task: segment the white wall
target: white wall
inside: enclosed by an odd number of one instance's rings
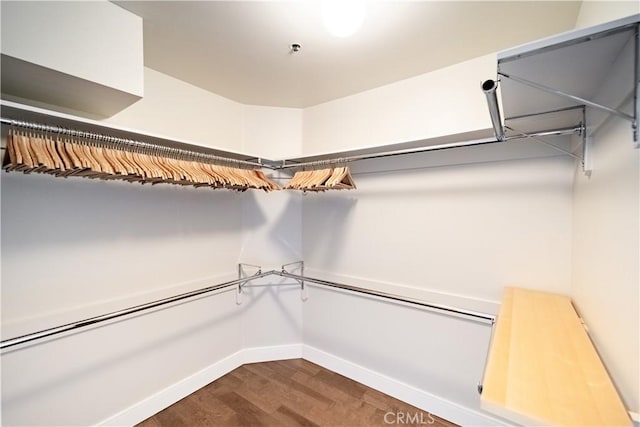
[[[491,54],[347,97],[304,109],[304,138],[303,153],[307,155],[411,141],[486,129],[491,126],[486,101],[480,89],[481,81],[496,77],[496,55]]]
[[[353,167],[358,191],[306,195],[246,193],[57,178],[2,173],[2,318],[3,338],[233,278],[237,262],[260,264],[265,270],[303,258],[310,275],[480,311],[495,312],[504,286],[514,285],[572,294],[631,409],[637,400],[637,346],[638,157],[610,150],[608,142],[627,138],[631,131],[614,122],[601,131],[602,140],[592,181],[578,181],[572,194],[574,163],[561,156],[489,162],[488,147],[462,150],[457,165],[429,167],[432,154],[364,163]],[[3,423],[15,425],[42,424],[93,425],[245,347],[304,343],[460,405],[480,410],[475,387],[484,363],[490,328],[475,323],[314,287],[303,304],[297,285],[278,280],[279,287],[261,287],[273,278],[246,289],[239,307],[232,291],[2,355]],[[112,123],[213,147],[277,157],[358,148],[487,129],[490,123],[479,81],[495,76],[495,56],[489,56],[304,110],[244,106],[145,68],[145,98],[107,120]],[[594,222],[607,231],[613,218],[619,218],[619,233],[630,231],[629,235],[592,234]],[[601,295],[604,278],[625,290],[617,295]],[[612,263],[600,263],[609,253],[625,252]],[[601,204],[601,193],[607,200],[606,209]]]
[[[573,276],[571,294],[577,309],[585,321],[595,345],[628,408],[636,413],[640,412],[640,368],[638,364],[640,357],[640,296],[639,292],[640,282],[640,153],[633,148],[631,124],[611,116],[593,136],[593,174],[589,179],[578,172],[575,177],[573,201],[574,211],[572,254],[572,266]],[[576,25],[580,27],[594,25],[640,12],[640,5],[636,2],[590,2],[584,1]],[[625,109],[629,110],[630,105],[624,105]]]
[[[471,310],[496,313],[504,286],[521,286],[563,293],[569,293],[571,276],[571,198],[573,162],[561,157],[378,172],[375,165],[368,166],[369,171],[353,175],[359,190],[305,196],[303,207],[304,257],[309,275]],[[396,305],[369,301],[362,297],[323,291],[318,297],[315,291],[305,305],[304,318],[305,344],[316,346],[345,359],[412,385],[424,391],[480,412],[479,397],[474,387],[480,379],[487,350],[490,327],[450,317],[426,313]],[[320,305],[332,308],[330,312],[321,310]]]
[[[576,174],[574,194],[573,261],[573,275],[572,294],[577,309],[585,320],[595,344],[624,400],[629,409],[635,412],[640,412],[640,373],[638,362],[640,355],[640,295],[639,291],[640,283],[639,265],[640,257],[639,221],[640,215],[640,159],[638,150],[633,149],[630,124],[619,119],[611,119],[595,134],[593,151],[594,169],[590,179]]]
[[[63,179],[39,175],[9,174],[2,172],[2,308],[3,338],[88,317],[216,283],[233,277],[240,247],[241,220],[238,213],[243,195],[220,191],[95,181],[76,178]],[[236,308],[233,298],[211,297],[201,301],[124,321],[2,355],[3,423],[7,425],[90,425],[200,369],[238,349],[241,341],[232,328]]]
[[[107,122],[146,132],[159,134],[168,138],[189,141],[198,145],[235,151],[241,151],[243,144],[243,125],[244,109],[243,105],[176,79],[149,68],[145,68],[145,97],[138,102],[105,120]]]
[[[566,293],[570,290],[571,201],[573,163],[562,157],[481,163],[471,165],[401,170],[377,173],[372,165],[372,172],[354,173],[358,191],[311,195],[304,197],[304,254],[309,268],[371,281],[399,284],[419,289],[457,295],[470,299],[500,301],[504,286],[521,286]]]
[[[573,161],[564,157],[544,157],[550,154],[531,151],[531,143],[526,141],[505,147],[476,147],[448,153],[428,153],[409,157],[360,162],[352,166],[358,190],[303,196],[303,241],[306,272],[312,276],[481,312],[496,313],[505,286],[519,286],[563,293],[570,292]],[[482,413],[476,386],[481,377],[489,343],[489,326],[345,293],[313,288],[304,307],[304,343],[414,387],[423,392]],[[481,80],[496,77],[495,55],[489,55],[413,78],[304,110],[304,154],[344,150],[486,130],[491,125],[485,100],[479,88]],[[456,422],[466,422],[455,413],[441,413]],[[513,160],[515,151],[527,159]]]
[[[270,159],[289,158],[301,155],[302,149],[303,109],[244,105],[244,131],[243,150],[259,157]]]
[[[640,13],[640,5],[636,0],[626,1],[595,1],[587,0],[582,2],[581,8],[576,21],[576,28],[580,28],[587,27],[610,21],[634,14]]]
[[[239,255],[239,262],[260,265],[265,270],[278,269],[285,263],[302,260],[302,241],[301,200],[298,194],[283,191],[268,193],[256,191],[249,192],[243,200],[241,216],[243,225],[242,246]],[[302,306],[299,287],[296,282],[271,276],[254,282],[246,289],[243,303],[246,307],[242,320],[242,334],[248,346],[284,345],[302,342]],[[244,149],[252,153],[262,153],[270,159],[277,153],[298,153],[302,144],[302,113],[299,109],[253,106],[245,106]],[[280,184],[286,183],[286,177],[280,172],[266,172],[273,180]]]
[[[2,172],[0,180],[2,195],[2,336],[7,338],[237,278],[237,262],[277,263],[301,258],[300,199],[285,193],[267,194],[162,185],[152,185]],[[130,407],[223,360],[243,348],[301,343],[302,309],[298,287],[285,284],[279,287],[246,287],[242,305],[236,305],[234,290],[77,333],[70,336],[2,354],[2,423],[8,425],[93,425]],[[250,113],[245,118],[245,107],[146,68],[146,98],[108,120],[121,125],[227,149],[299,149],[301,133],[300,112],[247,106]],[[280,139],[281,131],[289,138]]]
[[[304,304],[304,344],[335,356],[420,391],[410,396],[410,403],[418,404],[419,396],[435,396],[426,402],[424,409],[458,424],[471,425],[464,419],[475,412],[481,412],[477,385],[481,381],[491,330],[489,325],[436,313],[409,306],[364,296],[355,296],[351,293],[310,285],[308,300]],[[464,407],[465,411],[448,411],[441,409],[448,402]],[[342,373],[349,376],[354,374],[347,363],[340,366]],[[480,418],[474,418],[473,425],[486,422]],[[497,425],[491,421],[488,425]]]

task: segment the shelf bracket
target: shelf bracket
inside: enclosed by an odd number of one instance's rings
[[[248,280],[238,282],[236,286],[236,305],[242,305],[243,301],[243,287],[255,277],[246,274],[247,267],[252,267],[258,270],[253,276],[262,274],[262,270],[261,266],[242,263],[238,263],[238,279],[242,279],[246,278]]]
[[[531,81],[511,74],[507,74],[502,72],[498,72],[498,75],[514,81],[521,84],[552,94],[566,98],[578,103],[610,113],[629,121],[633,122],[635,121],[634,117],[621,111],[615,109],[577,96]]]
[[[282,273],[287,273],[291,274],[292,272],[287,270],[287,267],[292,266],[298,266],[297,270],[300,270],[299,276],[304,276],[304,261],[295,262],[282,265],[281,269]],[[305,302],[308,298],[307,288],[303,279],[293,278],[301,285],[301,300]],[[292,269],[295,271],[297,268]]]
[[[544,92],[562,97],[583,105],[590,107],[615,115],[632,123],[634,142],[636,148],[640,147],[638,121],[638,112],[640,109],[639,103],[640,97],[640,79],[639,75],[640,71],[640,55],[639,50],[640,43],[638,33],[638,27],[636,27],[635,48],[634,98],[634,112],[633,116],[619,110],[579,97],[524,78],[498,71],[498,75],[505,78],[524,85],[540,90]]]
[[[634,138],[634,148],[640,148],[640,23],[635,28],[634,69],[634,118],[632,126],[633,126]]]
[[[583,120],[581,126],[580,136],[582,140],[582,169],[585,176],[590,177],[593,170],[593,161],[592,157],[593,145],[593,140],[591,136],[587,134],[587,127],[586,108],[583,108],[582,115],[583,113]]]

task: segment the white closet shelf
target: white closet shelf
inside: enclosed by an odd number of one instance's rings
[[[107,135],[119,138],[131,139],[156,145],[184,150],[236,160],[255,162],[258,158],[249,154],[217,148],[203,143],[184,140],[115,125],[108,123],[23,104],[5,100],[0,100],[0,110],[2,118],[7,118],[24,121],[39,123],[82,131]]]
[[[498,76],[500,81],[502,104],[506,125],[526,131],[549,127],[565,127],[575,124],[579,110],[574,107],[586,109],[586,135],[590,136],[609,115],[615,115],[630,121],[637,127],[640,77],[638,33],[640,14],[591,27],[568,32],[516,47],[498,53]],[[633,137],[638,140],[637,129]],[[632,98],[636,98],[633,103],[628,102]]]
[[[9,119],[93,133],[128,139],[165,147],[169,147],[216,156],[225,159],[249,162],[254,166],[261,166],[273,169],[286,169],[308,164],[336,164],[352,162],[358,160],[441,151],[453,148],[474,147],[484,151],[482,155],[474,150],[466,161],[461,161],[459,156],[450,159],[446,156],[437,160],[438,164],[457,164],[473,162],[479,154],[478,161],[487,161],[487,156],[494,160],[502,160],[560,155],[561,153],[550,148],[524,140],[522,136],[512,137],[521,141],[507,141],[508,144],[497,141],[490,128],[426,139],[326,153],[281,160],[265,160],[249,154],[213,148],[191,142],[118,126],[98,121],[36,107],[21,104],[1,99],[0,108],[3,122],[7,123]],[[557,132],[553,131],[546,137],[552,138],[554,144],[566,150],[570,148],[570,140],[567,136],[580,130],[577,125]],[[484,150],[479,146],[494,145],[494,149]],[[418,157],[416,161],[424,162],[425,157]]]

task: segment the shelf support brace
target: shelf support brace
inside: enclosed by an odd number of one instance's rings
[[[250,267],[257,268],[257,271],[254,276],[260,275],[262,274],[262,270],[261,266],[256,265],[239,263],[238,266],[238,280],[246,278],[248,279],[244,281],[239,281],[236,286],[236,305],[242,305],[243,301],[243,296],[242,292],[244,286],[254,278],[256,278],[252,276],[248,276],[245,272],[245,267]]]
[[[635,123],[636,119],[632,116],[623,112],[574,95],[528,80],[514,75],[506,74],[502,72],[498,72],[498,75],[514,81],[521,84],[532,87],[539,90],[566,98],[578,103],[613,114],[624,119]],[[638,85],[636,81],[635,88],[635,92],[638,93]]]
[[[299,261],[291,263],[282,265],[281,269],[282,273],[287,273],[291,274],[291,272],[287,270],[287,266],[299,266],[298,269],[300,271],[299,276],[304,276],[304,261]],[[293,278],[301,285],[301,300],[305,302],[308,298],[307,288],[303,279]]]
[[[640,148],[640,24],[637,24],[635,30],[635,47],[634,54],[635,58],[634,65],[634,116],[633,126],[634,138],[634,148]]]
[[[582,111],[583,119],[581,126],[580,136],[582,140],[582,168],[585,176],[590,177],[593,169],[593,161],[592,157],[593,145],[593,140],[591,136],[587,135],[587,125],[586,108],[583,107]]]

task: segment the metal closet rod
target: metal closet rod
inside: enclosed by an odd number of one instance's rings
[[[310,277],[294,274],[284,271],[273,270],[264,272],[259,269],[257,273],[253,275],[165,298],[77,321],[7,339],[0,341],[0,351],[16,346],[70,332],[87,327],[156,308],[237,285],[241,286],[250,281],[272,275],[295,279],[302,283],[311,282],[320,285],[335,288],[382,298],[398,302],[406,303],[430,310],[458,317],[466,317],[476,321],[480,321],[494,324],[496,316],[490,314],[452,307],[445,305],[426,302],[397,295]]]
[[[277,162],[260,159],[256,162],[228,158],[200,152],[137,141],[129,139],[91,132],[80,131],[59,126],[54,126],[33,122],[17,120],[1,117],[0,122],[9,125],[37,131],[54,133],[118,144],[122,144],[143,149],[155,149],[168,150],[176,154],[200,158],[222,163],[232,163],[238,165],[265,168],[276,170],[312,166],[327,166],[348,163],[361,160],[375,159],[427,152],[489,144],[530,137],[557,136],[578,133],[583,129],[579,126],[567,128],[547,130],[531,133],[526,136],[520,135],[502,136],[503,139],[490,138],[461,142],[448,143],[416,148],[387,151],[383,152],[365,155],[359,155],[295,163],[290,160],[285,160]]]
[[[295,279],[304,282],[309,282],[324,286],[330,287],[382,298],[395,301],[414,305],[434,311],[441,312],[448,314],[453,314],[457,316],[462,316],[471,318],[475,320],[479,320],[493,324],[497,316],[490,314],[458,308],[441,304],[432,303],[388,293],[373,290],[310,277],[294,274],[284,271],[275,271],[273,273],[282,277]]]
[[[121,144],[139,149],[154,150],[166,150],[174,154],[188,156],[223,163],[231,163],[237,165],[256,167],[262,167],[266,166],[260,161],[256,162],[234,159],[224,157],[206,153],[144,142],[131,139],[118,137],[87,131],[81,131],[60,126],[47,125],[35,122],[25,121],[1,117],[0,122],[4,124],[36,131],[68,135],[74,137],[90,139],[116,144]]]
[[[434,145],[424,147],[390,151],[386,152],[364,155],[358,155],[345,157],[294,163],[286,163],[291,161],[284,160],[280,166],[276,166],[275,169],[283,169],[303,167],[326,166],[364,160],[374,159],[426,152],[443,150],[455,148],[461,148],[503,142],[530,137],[558,136],[575,134],[581,132],[582,126],[574,126],[576,127],[547,130],[526,134],[529,136],[520,135],[504,136],[502,141],[495,138],[489,138],[462,142],[458,142]]]
[[[255,279],[267,276],[272,274],[272,272],[263,272],[259,271],[255,275],[203,288],[150,302],[115,311],[101,315],[30,333],[16,337],[0,341],[0,350],[2,350],[22,344],[62,334],[68,332],[116,319],[163,306],[230,287]]]

